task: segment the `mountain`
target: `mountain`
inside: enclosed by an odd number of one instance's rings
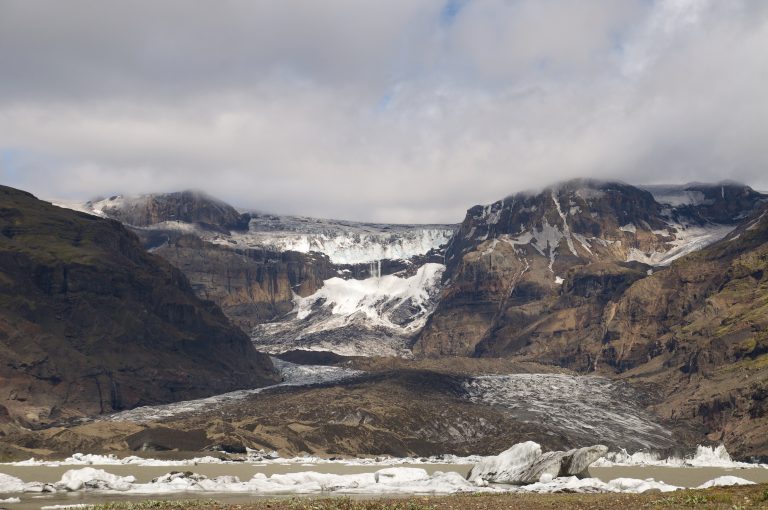
[[[85,211],[115,219],[130,226],[143,227],[168,222],[196,224],[204,228],[225,232],[246,228],[249,220],[248,215],[243,215],[229,205],[213,198],[202,192],[189,190],[180,192],[158,195],[150,194],[133,197],[116,196],[88,202],[82,207]]]
[[[616,303],[614,316],[605,325],[613,349],[633,352],[631,368],[621,375],[627,380],[660,388],[661,398],[652,408],[656,414],[672,422],[693,422],[713,441],[724,441],[733,451],[768,456],[768,207],[763,206],[720,242],[679,260],[668,268],[632,285]]]
[[[499,420],[511,420],[493,431],[472,425],[463,441],[470,437],[492,443],[506,427],[527,431],[540,442],[555,434],[567,445],[575,445],[597,430],[582,420],[602,416],[600,438],[613,434],[613,444],[642,447],[722,441],[738,456],[768,454],[766,331],[766,196],[738,183],[638,187],[622,183],[579,179],[471,208],[460,225],[385,225],[236,212],[248,220],[248,228],[232,229],[204,222],[171,218],[157,215],[151,224],[131,227],[147,249],[183,270],[199,297],[214,300],[234,322],[250,333],[252,343],[269,352],[320,350],[371,358],[354,360],[366,372],[383,367],[394,382],[411,376],[386,367],[408,366],[420,374],[450,363],[457,367],[474,366],[470,379],[433,388],[471,406],[465,412],[500,411]],[[378,396],[392,390],[375,376],[354,399],[339,399],[334,412],[343,417],[344,429],[312,420],[319,451],[371,431],[371,425],[393,431],[402,420],[346,419],[368,408],[372,415],[389,416],[389,407]],[[253,446],[283,441],[294,433],[272,419],[274,438],[260,439],[252,435],[254,413],[262,412],[266,397],[250,400],[238,435]],[[322,415],[328,396],[342,390],[305,388],[274,396],[274,406],[294,396],[308,415]],[[615,410],[624,401],[647,425],[625,418],[619,434]],[[201,427],[222,409],[213,408],[183,426]],[[425,420],[443,428],[439,411],[424,404]],[[420,424],[405,435],[435,441]],[[560,428],[543,430],[534,409]],[[561,401],[573,412],[567,415],[556,409]],[[537,373],[519,374],[520,362]],[[488,379],[485,374],[492,365],[499,375]],[[470,375],[458,368],[451,376]],[[602,390],[611,397],[596,398]]]
[[[268,357],[255,351],[245,334],[231,324],[215,304],[198,299],[184,274],[159,257],[146,253],[137,237],[118,222],[56,207],[27,193],[3,186],[0,190],[0,372],[3,390],[0,396],[0,416],[27,425],[44,425],[78,416],[102,413],[148,404],[176,401],[273,383],[276,377]]]
[[[733,451],[768,453],[768,395],[766,353],[768,287],[764,276],[768,259],[768,225],[766,197],[744,186],[729,184],[644,190],[621,184],[579,180],[564,183],[535,194],[519,194],[489,206],[472,208],[446,252],[446,280],[440,301],[414,345],[414,353],[423,356],[469,355],[533,361],[626,379],[657,394],[650,404],[656,414],[695,438],[725,441]]]
[[[539,338],[550,345],[553,338],[572,345],[579,336],[593,337],[606,306],[633,283],[687,255],[724,237],[766,199],[748,187],[733,184],[685,186],[676,191],[694,199],[670,203],[657,201],[650,191],[621,183],[586,180],[575,180],[555,185],[537,193],[520,193],[489,205],[472,207],[446,250],[445,287],[438,306],[414,345],[414,353],[425,356],[458,355],[502,355],[516,352]],[[617,365],[624,363],[624,352],[619,352],[613,357],[596,358],[594,353],[579,353],[578,361],[551,360],[558,363],[583,369],[600,362]]]
[[[403,225],[366,223],[247,212],[241,213],[217,200],[200,193],[182,192],[131,197],[118,196],[75,206],[80,210],[125,222],[141,239],[146,248],[180,268],[190,280],[199,297],[215,301],[229,318],[249,334],[258,349],[275,353],[297,348],[332,351],[347,355],[410,355],[409,346],[432,310],[440,293],[443,256],[441,249],[451,238],[456,227],[450,225]],[[240,221],[242,228],[229,230]]]

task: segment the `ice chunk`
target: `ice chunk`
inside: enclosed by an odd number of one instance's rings
[[[13,493],[24,492],[25,488],[25,483],[20,479],[0,472],[0,493]]]
[[[597,461],[594,465],[602,467],[619,466],[660,466],[683,467],[689,466],[700,467],[744,468],[749,467],[768,467],[768,465],[733,461],[723,444],[716,447],[704,446],[699,445],[694,455],[686,458],[678,457],[661,458],[657,453],[640,451],[630,454],[625,450],[608,453],[604,458]]]
[[[731,476],[721,476],[706,482],[696,488],[703,489],[713,487],[723,486],[742,485],[753,485],[756,483],[739,477]]]
[[[520,477],[542,454],[541,446],[537,443],[530,441],[519,443],[496,456],[487,457],[472,468],[469,477],[469,482],[479,478],[489,482],[515,484],[519,483]]]
[[[374,474],[375,479],[377,483],[399,483],[425,480],[429,478],[428,474],[424,469],[416,468],[397,467],[395,468],[387,468],[376,471]]]
[[[103,489],[122,491],[128,490],[136,480],[134,476],[120,476],[109,473],[103,470],[89,467],[79,469],[66,471],[62,476],[61,480],[56,484],[70,491],[76,491],[84,488]]]
[[[651,478],[643,480],[630,478],[618,478],[607,482],[609,487],[620,492],[637,493],[641,493],[650,490],[657,490],[663,492],[669,492],[681,489],[679,487],[667,484],[663,482],[658,482]]]

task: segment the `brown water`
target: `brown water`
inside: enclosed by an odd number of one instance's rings
[[[686,487],[695,487],[721,476],[733,476],[749,480],[758,483],[768,483],[768,468],[743,468],[691,467],[684,468],[676,467],[636,466],[616,466],[614,467],[594,467],[588,468],[591,476],[607,481],[618,478],[631,478],[642,479],[653,478],[657,481],[661,481],[671,485]]]
[[[139,483],[145,483],[156,477],[172,471],[191,471],[211,477],[226,475],[238,476],[242,480],[247,480],[257,473],[268,475],[307,471],[338,474],[353,474],[376,471],[385,467],[381,465],[307,464],[270,464],[264,465],[240,463],[234,464],[202,464],[194,466],[145,466],[119,465],[91,466],[122,476],[134,475]],[[768,483],[768,469],[762,468],[731,469],[721,468],[688,468],[641,466],[626,467],[602,467],[590,468],[590,475],[606,482],[619,477],[643,479],[650,478],[677,486],[694,487],[714,478],[729,475],[746,479],[759,483]],[[230,504],[242,504],[256,499],[271,498],[276,496],[255,494],[183,493],[164,495],[136,496],[82,492],[70,493],[13,495],[21,498],[22,503],[2,505],[11,510],[32,510],[47,505],[95,504],[120,501],[139,501],[149,499],[157,500],[162,499],[181,500],[185,499],[212,500]],[[68,469],[77,469],[84,466],[63,466],[55,467],[33,466],[0,466],[0,472],[14,476],[26,481],[57,482]],[[419,467],[431,474],[437,471],[455,471],[466,477],[473,466],[454,464],[397,464],[404,467]],[[334,496],[334,494],[316,495],[312,497]],[[9,495],[0,495],[1,499]]]

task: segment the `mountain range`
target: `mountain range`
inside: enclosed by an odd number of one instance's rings
[[[267,384],[274,379],[268,358],[256,352],[354,361],[357,368],[391,363],[417,373],[462,373],[465,359],[481,364],[473,367],[546,372],[551,370],[608,378],[638,390],[637,402],[673,432],[680,443],[723,442],[738,455],[768,455],[768,196],[737,183],[637,187],[617,182],[577,179],[470,208],[460,225],[384,225],[240,211],[199,191],[125,197],[113,196],[80,204],[60,204],[80,212],[67,211],[4,188],[2,249],[7,253],[2,268],[5,300],[22,303],[12,295],[24,296],[28,307],[4,308],[3,357],[10,378],[29,373],[43,356],[12,349],[31,327],[42,332],[34,352],[43,352],[46,335],[71,343],[71,330],[93,332],[110,349],[133,349],[133,338],[154,338],[156,330],[171,329],[180,338],[206,338],[198,350],[179,349],[174,342],[136,341],[136,367],[111,367],[87,380],[105,379],[96,386],[127,388],[114,374],[150,370],[152,349],[176,353],[172,378],[195,370],[226,370],[227,376],[216,380],[195,377],[195,386],[170,394],[139,395],[145,383],[139,376],[129,390],[82,406],[62,397],[42,414],[50,417],[88,415]],[[127,274],[125,291],[110,291],[127,305],[119,306],[100,295],[90,308],[69,308],[64,322],[85,322],[60,331],[46,321],[55,314],[57,299],[72,306],[70,275],[30,295],[17,258],[47,256],[54,275],[80,261],[58,260],[83,248],[77,238],[109,243],[114,251],[100,251],[88,260],[106,265],[95,273]],[[150,313],[161,315],[156,324],[139,333],[124,325],[123,315],[137,317],[141,304],[160,302]],[[45,212],[36,222],[38,240],[17,235],[25,209]],[[24,418],[7,396],[3,403],[12,419],[26,423],[46,422],[43,418]],[[184,300],[186,311],[162,315],[168,309],[162,298],[173,288],[173,301]],[[165,274],[162,285],[136,282],[143,271]],[[89,368],[74,364],[64,381]],[[106,230],[123,241],[87,232]],[[370,383],[372,388],[392,383],[387,377]]]

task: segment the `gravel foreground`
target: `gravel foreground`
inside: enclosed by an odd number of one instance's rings
[[[145,501],[133,503],[113,503],[87,507],[94,510],[142,510],[147,509],[170,510],[206,509],[219,510],[483,510],[527,510],[552,509],[609,510],[694,508],[699,509],[768,509],[768,483],[749,486],[724,487],[702,490],[682,490],[672,493],[610,494],[486,494],[370,499],[330,498],[302,498],[258,500],[251,504],[229,505],[219,503],[214,500],[172,501]]]

